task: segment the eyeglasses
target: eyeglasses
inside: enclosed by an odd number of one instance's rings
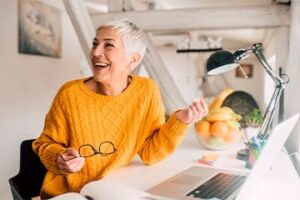
[[[116,149],[113,143],[109,141],[105,141],[99,144],[98,150],[91,145],[89,144],[85,144],[80,146],[79,149],[79,155],[82,157],[90,157],[99,154],[102,156],[107,156],[113,154],[116,150]]]
[[[112,154],[116,152],[117,150],[112,142],[108,141],[101,142],[97,150],[94,146],[93,146],[90,144],[84,144],[79,147],[79,153],[80,157],[85,157],[83,158],[91,157],[95,155],[99,154],[102,156],[107,156]],[[62,160],[67,161],[71,160],[76,158],[76,157],[66,160],[60,155],[58,156],[60,156]]]

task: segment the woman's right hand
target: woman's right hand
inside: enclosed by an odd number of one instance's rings
[[[68,149],[58,156],[57,160],[57,164],[60,169],[65,172],[70,173],[74,173],[80,171],[84,165],[85,159],[81,157],[80,156],[77,150],[73,149]]]

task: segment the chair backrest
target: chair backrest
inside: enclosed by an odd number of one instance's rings
[[[9,182],[13,197],[13,199],[23,200],[24,199],[31,199],[32,197],[39,196],[42,183],[47,170],[41,162],[37,154],[33,151],[32,146],[33,139],[29,140],[26,140],[21,143],[20,154],[20,168],[19,173],[15,176],[9,179]]]

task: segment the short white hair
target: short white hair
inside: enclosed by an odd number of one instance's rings
[[[123,40],[126,53],[129,57],[132,53],[138,53],[140,56],[140,63],[143,58],[146,50],[147,44],[146,39],[144,33],[141,28],[132,22],[126,19],[118,19],[120,20],[116,20],[108,22],[100,26],[99,26],[97,30],[99,30],[103,28],[111,28],[117,30],[123,36]]]

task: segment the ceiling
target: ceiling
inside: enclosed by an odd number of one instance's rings
[[[195,8],[216,7],[238,6],[242,6],[261,5],[269,5],[271,4],[273,0],[221,0],[129,0],[134,8],[136,9],[134,10],[141,10],[145,9],[145,8],[148,3],[148,9],[178,9]],[[144,8],[143,6],[144,3]]]
[[[250,45],[257,42],[263,42],[268,40],[268,37],[272,36],[273,30],[269,29],[235,29],[233,30],[188,30],[184,32],[172,32],[168,31],[160,32],[150,33],[152,39],[155,45],[164,46],[168,46],[173,45],[178,47],[178,45],[183,48],[197,48],[201,48],[220,47],[233,50]],[[212,0],[124,0],[123,5],[123,9],[128,10],[142,11],[149,10],[165,10],[178,9],[201,8],[215,7],[254,6],[265,6],[277,3],[283,3],[290,2],[286,0]],[[93,15],[99,13],[108,12],[108,0],[84,0],[88,9],[89,13]]]

